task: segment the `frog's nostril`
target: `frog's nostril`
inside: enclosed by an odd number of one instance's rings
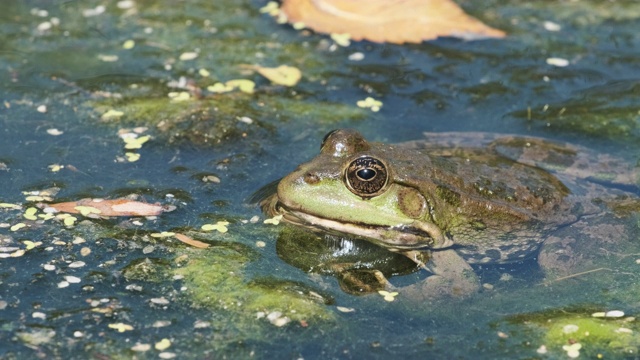
[[[307,184],[312,185],[316,184],[320,181],[319,177],[315,174],[311,173],[306,173],[304,176],[304,180]]]

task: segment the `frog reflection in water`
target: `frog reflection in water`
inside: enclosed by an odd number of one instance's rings
[[[344,129],[329,132],[322,143],[320,154],[278,182],[277,192],[261,202],[264,211],[271,215],[283,215],[284,221],[320,230],[367,240],[394,252],[402,253],[433,274],[422,283],[414,285],[410,290],[428,297],[446,294],[469,294],[479,288],[478,279],[469,264],[499,264],[519,261],[536,254],[547,239],[556,231],[585,217],[603,213],[607,199],[638,201],[638,170],[611,156],[598,154],[576,146],[539,139],[472,133],[425,134],[428,140],[395,145],[368,142],[355,130]],[[551,260],[545,266],[555,266]]]

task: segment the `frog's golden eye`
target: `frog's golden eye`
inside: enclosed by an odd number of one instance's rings
[[[388,177],[388,173],[384,164],[379,160],[373,157],[365,156],[352,161],[346,169],[345,175],[347,186],[351,192],[364,198],[369,198],[378,195],[384,188],[387,183]]]

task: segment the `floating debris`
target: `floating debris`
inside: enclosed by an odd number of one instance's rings
[[[204,231],[211,231],[216,230],[222,233],[226,233],[228,230],[227,225],[229,225],[229,222],[225,221],[219,221],[215,224],[206,224],[202,225],[201,229]]]
[[[613,311],[601,312],[596,312],[592,314],[592,317],[601,318],[619,318],[624,316],[624,312],[619,310],[611,310]]]
[[[124,114],[124,112],[112,109],[110,109],[101,115],[101,120],[105,121],[114,119],[118,119],[121,118]]]
[[[144,344],[138,343],[132,347],[131,348],[132,351],[141,352],[145,352],[151,349],[151,345],[149,344]]]
[[[60,203],[48,204],[46,208],[52,208],[60,212],[77,214],[79,213],[84,216],[93,217],[98,217],[137,216],[157,216],[166,210],[160,205],[136,201],[124,198],[111,200],[96,198],[87,198],[76,201]]]
[[[158,238],[173,237],[175,234],[176,233],[164,231],[159,233],[154,233],[150,234],[151,237]]]
[[[64,134],[64,132],[59,130],[60,129],[54,128],[50,128],[52,129],[47,129],[46,132],[50,135],[55,136],[59,136],[63,134]]]
[[[155,349],[161,351],[165,350],[171,346],[171,343],[169,339],[163,338],[161,341],[157,342],[154,346]]]
[[[576,343],[568,345],[563,345],[563,350],[567,351],[567,356],[571,358],[576,358],[580,356],[580,351],[579,351],[582,347],[583,346],[579,343]]]
[[[274,84],[286,86],[291,87],[296,85],[300,80],[302,76],[302,72],[297,68],[292,66],[284,65],[279,66],[274,68],[258,66],[256,65],[254,66],[245,66],[248,68],[252,69],[256,71],[261,75],[270,80]]]
[[[180,233],[176,233],[174,236],[175,238],[184,243],[192,246],[198,248],[206,248],[210,246],[209,244],[193,239],[190,237],[186,235]]]
[[[350,308],[341,306],[337,306],[336,309],[341,312],[346,313],[354,312],[355,310],[354,308]]]
[[[198,53],[196,52],[184,52],[179,56],[179,60],[183,61],[187,61],[196,59],[198,57]]]
[[[283,217],[283,215],[277,215],[269,219],[265,219],[263,222],[264,224],[268,224],[277,225],[279,224]]]
[[[123,49],[129,50],[134,48],[135,46],[135,41],[133,40],[127,40],[122,44]]]
[[[71,268],[78,268],[82,267],[86,265],[86,263],[82,261],[74,261],[68,265],[70,269]]]
[[[363,100],[357,101],[357,106],[361,108],[369,108],[374,112],[378,112],[382,106],[383,104],[382,102],[371,97],[367,97],[367,98]]]
[[[343,47],[347,47],[350,45],[351,35],[347,33],[338,34],[333,32],[330,36],[333,41],[338,45]]]
[[[569,60],[562,58],[547,58],[546,61],[547,64],[550,65],[558,67],[565,67],[569,65]]]
[[[379,290],[378,292],[382,297],[383,295],[384,300],[390,302],[394,301],[396,296],[400,293],[396,292],[390,292],[383,290]]]
[[[133,326],[127,324],[121,323],[116,323],[112,324],[109,324],[108,327],[112,329],[114,329],[121,333],[126,331],[130,331],[134,329]]]

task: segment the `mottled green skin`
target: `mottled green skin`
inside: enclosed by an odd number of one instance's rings
[[[395,145],[368,142],[355,130],[338,130],[328,135],[318,156],[299,167],[280,181],[276,194],[262,203],[266,212],[273,214],[283,214],[286,221],[324,230],[345,233],[366,239],[395,251],[454,249],[467,263],[502,263],[520,260],[534,253],[551,232],[562,226],[575,222],[582,216],[601,212],[602,202],[596,199],[616,196],[637,197],[638,181],[637,171],[614,158],[591,153],[582,148],[538,139],[468,133],[425,134],[428,140]],[[389,176],[385,187],[373,196],[359,195],[350,190],[345,182],[347,168],[352,161],[363,156],[373,157],[384,163]],[[445,267],[458,266],[453,251],[437,251],[447,255]],[[625,185],[630,192],[623,191],[619,185]]]

